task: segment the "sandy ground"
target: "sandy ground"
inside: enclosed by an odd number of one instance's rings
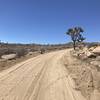
[[[72,60],[70,57],[69,50],[63,50],[59,51],[42,55],[35,57],[23,62],[16,65],[8,69],[1,72],[0,75],[0,100],[86,100],[81,94],[80,92],[75,90],[75,86],[74,82],[69,75],[66,68],[65,67],[62,60],[63,57],[66,53],[68,59],[67,63],[70,64]]]

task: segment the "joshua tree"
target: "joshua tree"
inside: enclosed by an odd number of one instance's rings
[[[76,42],[81,42],[86,39],[82,36],[81,32],[82,34],[84,32],[82,28],[80,27],[76,27],[72,28],[68,29],[69,30],[65,33],[68,35],[70,35],[73,42],[73,47],[75,51],[76,46]]]

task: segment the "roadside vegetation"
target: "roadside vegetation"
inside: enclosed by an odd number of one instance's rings
[[[73,41],[73,47],[75,51],[77,41],[79,43],[84,42],[82,41],[86,39],[82,36],[81,32],[82,33],[85,31],[80,27],[76,27],[72,28],[68,29],[69,30],[65,33],[70,36],[72,41]]]
[[[14,44],[4,43],[0,42],[0,71],[4,70],[16,64],[17,63],[21,62],[28,59],[39,55],[42,54],[58,50],[67,49],[65,48],[70,48],[72,47],[72,43],[62,44],[53,45],[47,44],[48,45],[33,44]]]
[[[88,100],[100,100],[96,98],[100,98],[100,43],[83,43],[83,39],[84,41],[85,39],[81,33],[83,33],[83,29],[79,27],[74,27],[76,28],[67,29],[69,30],[65,33],[70,36],[72,41],[73,41],[73,46],[74,50],[71,50],[70,53],[71,56],[73,61],[72,60],[71,66],[67,66],[66,59],[65,61],[65,65],[67,69],[68,70],[70,75],[74,81],[75,83],[75,87],[76,85],[75,89],[78,91],[81,91],[81,94]],[[67,59],[67,57],[64,58]]]

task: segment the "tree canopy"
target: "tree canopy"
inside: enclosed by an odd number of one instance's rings
[[[73,28],[67,29],[69,30],[65,33],[70,36],[71,36],[72,42],[73,40],[73,44],[74,50],[76,46],[76,42],[81,42],[86,39],[82,36],[81,32],[82,33],[85,31],[80,27],[75,27]]]

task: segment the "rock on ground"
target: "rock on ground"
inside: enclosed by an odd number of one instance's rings
[[[99,46],[95,48],[92,52],[96,54],[99,54],[100,56],[100,46]]]
[[[7,60],[15,59],[17,56],[16,54],[9,54],[7,55],[2,55],[1,58]]]

